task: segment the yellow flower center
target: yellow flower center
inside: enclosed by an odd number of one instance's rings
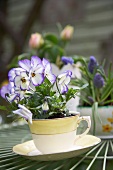
[[[35,73],[31,73],[31,76],[34,77],[35,77],[36,74]]]
[[[21,79],[22,83],[26,83],[26,81],[25,77],[22,77]]]

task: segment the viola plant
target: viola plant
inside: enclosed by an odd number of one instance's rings
[[[55,76],[52,72],[51,64],[50,63],[47,59],[43,58],[42,61],[39,57],[35,56],[32,56],[30,60],[28,59],[20,60],[18,63],[18,68],[13,68],[8,72],[9,84],[1,88],[1,96],[6,99],[9,103],[9,105],[5,109],[2,105],[0,108],[8,111],[12,112],[12,116],[18,115],[24,118],[30,122],[31,123],[32,123],[32,119],[47,119],[59,117],[65,117],[70,115],[69,111],[66,107],[66,103],[72,98],[76,96],[77,92],[78,92],[82,89],[85,88],[86,85],[76,89],[68,88],[68,84],[69,84],[72,76],[72,72],[68,70],[57,76]]]

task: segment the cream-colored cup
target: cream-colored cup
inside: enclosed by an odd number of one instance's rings
[[[34,143],[37,149],[44,154],[61,152],[65,151],[73,146],[75,141],[79,137],[81,137],[85,135],[89,132],[91,125],[91,123],[90,116],[84,116],[80,117],[80,115],[77,111],[77,114],[75,111],[72,112],[76,115],[63,118],[49,119],[37,119],[33,120],[32,124],[29,123],[30,131],[31,131]],[[82,120],[88,121],[87,122],[88,126],[84,133],[83,133],[78,136],[77,134],[76,136],[77,128]]]

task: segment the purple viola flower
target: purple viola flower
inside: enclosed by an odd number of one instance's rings
[[[96,69],[97,63],[96,58],[94,56],[90,56],[90,60],[88,64],[88,69],[91,74],[93,74],[95,67]]]
[[[70,57],[63,56],[62,55],[61,60],[64,64],[69,64],[67,63],[72,64],[74,63],[74,60]]]
[[[43,57],[42,63],[45,69],[44,71],[44,75],[51,83],[52,84],[56,81],[56,77],[52,72],[52,68],[49,62],[49,61],[44,58]]]
[[[67,92],[68,90],[67,84],[68,85],[70,81],[72,76],[72,72],[70,71],[66,71],[58,76],[58,81],[59,79],[58,83],[60,86],[60,92],[63,94]]]
[[[27,120],[29,120],[29,121],[32,125],[32,114],[30,110],[29,110],[24,106],[20,104],[18,105],[19,109],[12,112],[15,114],[18,114],[19,115]]]
[[[103,87],[105,83],[104,78],[100,75],[102,74],[96,73],[94,77],[93,83],[94,81],[94,86],[97,88],[102,88]]]
[[[12,82],[10,83],[9,84],[2,87],[0,91],[0,95],[5,99],[7,99],[11,104],[14,100],[15,102],[19,100],[19,96],[16,92],[15,94],[14,84]]]
[[[13,90],[14,83],[13,85],[13,83],[9,83],[9,84],[2,86],[2,88],[0,90],[0,95],[5,99],[6,98],[6,94],[8,94],[12,92]]]

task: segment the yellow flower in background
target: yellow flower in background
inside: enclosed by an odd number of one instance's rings
[[[111,128],[113,127],[108,124],[107,124],[102,126],[103,128],[103,132],[111,132],[113,128]]]
[[[0,87],[7,85],[8,85],[8,80],[4,80],[1,84]]]
[[[113,123],[113,118],[108,118],[107,120],[111,123]]]

